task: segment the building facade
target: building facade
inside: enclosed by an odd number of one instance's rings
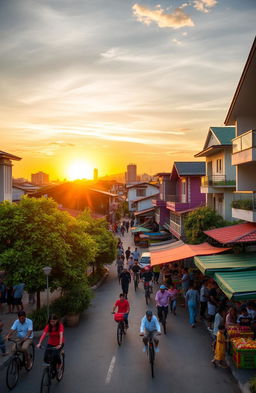
[[[232,140],[235,136],[235,127],[210,127],[206,139],[202,152],[196,154],[195,157],[206,157],[206,176],[202,177],[201,188],[201,192],[206,194],[206,205],[214,210],[226,220],[233,220],[232,215],[232,207],[233,193],[235,190],[236,185],[235,177],[236,179],[235,168],[231,163],[232,149]]]
[[[4,151],[0,151],[0,202],[7,201],[12,201],[12,166],[13,166],[12,162],[13,160],[17,161],[21,160],[21,158],[5,152]]]
[[[31,174],[31,182],[36,185],[41,186],[50,184],[49,183],[49,175],[41,171],[34,174]]]

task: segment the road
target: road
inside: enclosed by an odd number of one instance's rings
[[[167,335],[160,336],[160,352],[156,358],[155,378],[152,380],[146,354],[142,352],[142,343],[139,334],[140,319],[144,315],[146,308],[142,285],[136,294],[131,286],[128,296],[131,306],[130,319],[130,327],[121,347],[118,347],[116,339],[116,325],[111,314],[113,303],[120,293],[120,288],[116,276],[115,267],[111,266],[110,275],[104,285],[97,290],[91,306],[84,314],[78,327],[66,329],[65,336],[66,368],[63,380],[59,384],[54,381],[51,392],[60,393],[99,393],[104,392],[131,393],[132,391],[142,393],[187,393],[191,392],[204,393],[236,393],[240,391],[229,370],[212,368],[211,361],[210,338],[205,326],[201,325],[193,329],[189,326],[187,313],[182,308],[178,308],[176,317],[172,315],[168,315]],[[35,364],[33,370],[29,373],[23,372],[20,382],[12,393],[33,393],[40,392],[40,380],[42,372],[42,361],[43,351],[37,351]],[[1,371],[0,380],[0,393],[7,393],[4,381],[5,374]]]

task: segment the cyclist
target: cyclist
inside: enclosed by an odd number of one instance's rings
[[[146,270],[142,273],[141,277],[144,282],[144,290],[146,286],[149,285],[151,294],[153,291],[152,284],[151,282],[153,278],[153,274],[151,270],[150,271],[150,267],[146,266],[144,270]]]
[[[124,266],[124,262],[122,258],[120,257],[119,256],[116,262],[117,270],[118,278],[123,270]]]
[[[47,347],[45,351],[44,360],[47,364],[49,362],[52,355],[53,363],[53,368],[56,372],[61,366],[61,362],[60,353],[64,345],[64,326],[56,316],[52,314],[49,317],[48,322],[44,329],[36,348],[40,348],[41,344],[46,336],[48,334],[48,340]],[[56,350],[52,351],[51,348],[55,348]]]
[[[129,327],[128,322],[128,315],[130,311],[130,306],[128,301],[125,297],[123,293],[122,292],[119,296],[119,298],[115,303],[113,307],[112,313],[114,314],[117,307],[117,312],[119,313],[123,313],[124,315],[124,320],[126,329],[127,328]]]
[[[161,335],[161,328],[157,318],[152,312],[151,310],[147,310],[145,315],[142,319],[141,321],[140,332],[140,336],[144,336],[143,341],[144,345],[143,352],[146,352],[150,334],[152,336],[155,344],[155,352],[159,352],[159,348],[158,347],[159,341],[156,337],[156,335]]]
[[[127,269],[125,268],[124,268],[119,277],[120,282],[124,296],[127,298],[128,291],[129,289],[129,285],[131,281],[131,276]]]
[[[135,261],[131,269],[133,273],[134,279],[137,273],[138,276],[140,276],[141,269],[138,263],[138,261]]]
[[[33,323],[31,319],[26,318],[26,314],[24,310],[20,310],[17,315],[18,315],[18,319],[14,321],[13,325],[12,325],[11,329],[5,338],[8,340],[12,335],[15,331],[17,334],[17,336],[19,340],[17,344],[17,346],[18,350],[24,354],[25,361],[27,365],[28,368],[30,368],[30,364],[31,360],[29,357],[28,349],[31,344],[32,344],[33,334]],[[15,346],[14,344],[13,351],[15,351]]]
[[[155,298],[157,309],[159,322],[162,322],[162,315],[163,311],[165,315],[165,319],[166,319],[168,312],[168,308],[170,300],[171,295],[169,291],[167,289],[165,285],[161,285],[159,290],[157,292]]]

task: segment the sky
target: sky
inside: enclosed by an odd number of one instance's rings
[[[194,155],[202,149],[209,126],[222,126],[255,35],[256,0],[196,0],[186,1],[168,0],[0,0],[0,114],[0,149],[23,158],[20,162],[14,162],[13,173],[15,177],[30,178],[30,174],[41,170],[50,174],[51,179],[68,178],[70,173],[84,162],[86,178],[95,166],[101,175],[124,172],[128,163],[137,163],[138,172],[154,174],[160,171],[170,171],[173,161],[194,161]]]

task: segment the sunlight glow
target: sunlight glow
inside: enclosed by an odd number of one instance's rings
[[[91,165],[87,162],[83,160],[79,160],[72,163],[69,167],[67,171],[67,175],[69,180],[86,179],[92,179],[93,177],[93,169]]]

